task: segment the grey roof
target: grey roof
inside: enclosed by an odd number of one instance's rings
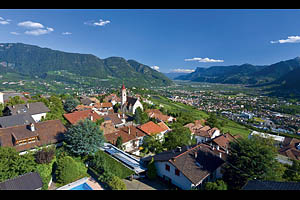
[[[242,190],[300,190],[300,183],[298,182],[283,182],[269,181],[251,180],[250,180],[243,186]]]
[[[92,103],[94,102],[88,98],[83,98],[85,99],[81,99],[80,102],[84,105],[88,105],[88,106]]]
[[[12,98],[16,96],[23,97],[25,96],[21,93],[4,93],[3,98],[4,101],[10,100],[9,99],[10,96]]]
[[[27,125],[31,123],[35,123],[34,119],[32,118],[30,114],[21,114],[17,115],[12,115],[8,116],[0,117],[0,127],[3,128],[15,126],[20,125]]]
[[[8,180],[0,183],[0,190],[36,190],[41,188],[43,184],[40,175],[36,172],[31,172]]]
[[[179,171],[195,185],[206,178],[208,175],[212,173],[219,167],[224,163],[224,160],[220,158],[214,150],[212,150],[210,146],[203,144],[192,146],[183,146],[180,151],[176,150],[164,152],[154,155],[154,161],[166,161],[170,163],[176,167]],[[141,161],[149,161],[152,157],[147,157]]]
[[[22,114],[27,113],[31,115],[43,113],[49,112],[50,111],[48,107],[47,108],[43,102],[34,102],[36,103],[20,104],[13,106],[7,106],[7,107],[10,111],[12,116],[13,115]],[[29,104],[29,109],[28,107]]]

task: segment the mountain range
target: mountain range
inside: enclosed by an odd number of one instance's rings
[[[223,83],[226,84],[242,84],[259,86],[275,84],[279,84],[281,86],[277,89],[300,89],[300,57],[296,57],[296,58],[284,61],[269,65],[257,65],[245,64],[241,65],[221,66],[212,66],[208,68],[204,68],[200,67],[196,68],[195,72],[186,75],[182,75],[173,79],[178,80],[187,80],[197,82]]]
[[[115,83],[119,83],[126,82],[127,85],[144,86],[167,86],[172,84],[172,81],[163,74],[146,65],[140,63],[134,60],[127,60],[121,57],[112,57],[101,59],[91,54],[69,53],[61,51],[20,43],[0,43],[0,74],[11,73],[15,73],[28,76],[37,77],[45,79],[61,79],[57,72],[66,71],[76,76],[96,78],[107,82],[112,81]]]

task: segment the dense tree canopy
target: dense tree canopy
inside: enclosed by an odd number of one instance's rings
[[[34,156],[31,154],[19,155],[19,151],[18,153],[14,148],[10,147],[0,147],[0,182],[22,175],[26,173],[35,171],[36,165]]]
[[[262,138],[258,136],[254,136],[250,139],[246,139],[240,138],[235,142],[231,142],[229,149],[229,154],[227,158],[227,164],[224,168],[225,172],[223,175],[223,179],[228,185],[229,189],[239,189],[249,180],[266,180],[281,181],[284,170],[284,167],[276,160],[277,150],[272,139],[268,139]]]
[[[67,142],[67,147],[70,151],[72,153],[76,155],[87,155],[91,153],[92,154],[98,151],[100,146],[102,146],[105,139],[103,135],[103,132],[96,123],[88,119],[84,119],[86,120],[81,121],[74,125],[73,125],[69,128],[65,138],[66,144]]]
[[[79,100],[76,99],[71,97],[68,97],[65,101],[64,105],[63,103],[64,109],[64,110],[68,112],[72,112],[76,107],[77,106],[80,104]]]
[[[227,190],[227,186],[226,183],[222,180],[218,180],[215,182],[207,182],[204,187],[204,190]]]
[[[166,133],[165,137],[165,141],[163,145],[163,146],[169,150],[175,149],[177,146],[181,146],[190,145],[196,144],[196,140],[193,138],[191,133],[189,129],[185,127],[177,125],[178,126],[173,127],[172,131]]]

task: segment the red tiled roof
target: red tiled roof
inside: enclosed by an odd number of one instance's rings
[[[108,102],[105,102],[101,103],[95,103],[94,106],[96,108],[108,108],[113,107],[112,103]]]
[[[118,129],[118,131],[112,133],[106,134],[104,136],[106,139],[108,141],[114,145],[115,145],[118,137],[121,136],[122,138],[123,143],[125,143],[132,140],[136,139],[138,137],[142,137],[146,135],[145,133],[136,127],[131,125],[129,126],[123,127]]]
[[[164,131],[169,130],[171,129],[162,121],[163,122],[159,122],[157,125],[164,129]]]
[[[149,135],[152,135],[150,136],[163,132],[164,130],[164,129],[153,122],[151,121],[148,122],[138,127],[140,129]]]
[[[97,119],[101,119],[102,117],[95,112],[91,110],[85,110],[83,111],[77,111],[72,113],[68,113],[63,115],[66,119],[66,120],[72,124],[76,124],[78,121],[83,120],[87,118],[90,118],[90,116],[93,116],[93,120],[92,121],[96,122]]]

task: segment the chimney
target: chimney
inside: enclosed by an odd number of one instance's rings
[[[129,136],[130,134],[131,130],[130,132],[130,127],[128,127],[128,132]]]
[[[120,118],[120,114],[118,114],[118,118]]]
[[[0,103],[4,104],[4,96],[3,98],[4,95],[1,91],[0,94]]]
[[[194,154],[195,160],[197,157],[197,152],[195,152]]]
[[[222,153],[220,151],[219,156],[221,159],[222,157]]]
[[[94,116],[90,115],[90,120],[93,121],[93,117]]]
[[[35,127],[33,123],[30,123],[30,129],[32,132],[35,131]]]
[[[123,118],[125,118],[125,114],[124,113],[122,114]]]
[[[29,110],[29,103],[27,103],[26,106]]]
[[[219,150],[219,145],[217,145],[216,149]]]

